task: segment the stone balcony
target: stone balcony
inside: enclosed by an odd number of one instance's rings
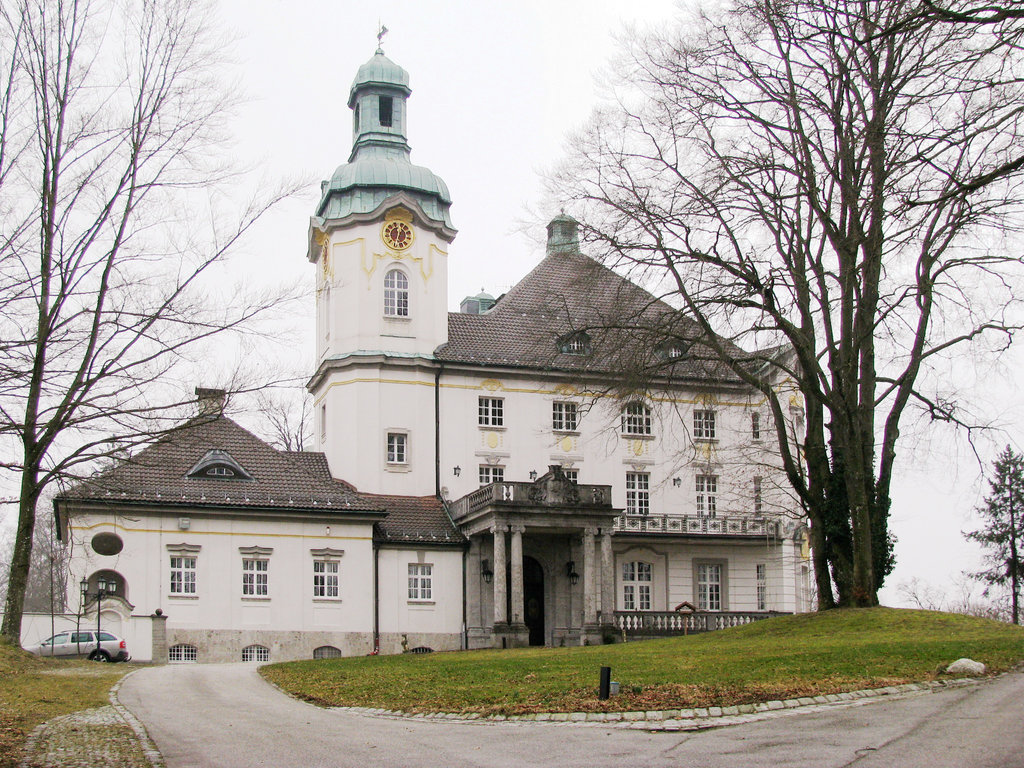
[[[617,534],[650,534],[686,536],[765,537],[778,538],[781,534],[780,521],[771,518],[736,514],[716,517],[676,514],[622,514],[615,518],[613,531]]]
[[[458,521],[486,508],[527,508],[556,506],[564,510],[579,507],[581,511],[591,508],[611,508],[611,487],[606,485],[578,485],[562,478],[560,483],[556,478],[549,481],[547,475],[535,482],[501,481],[484,486],[453,502],[450,507],[454,519]]]

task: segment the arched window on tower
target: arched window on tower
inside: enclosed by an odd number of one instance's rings
[[[392,269],[385,275],[384,286],[384,315],[390,317],[409,317],[409,286],[408,279],[404,273],[397,269]]]

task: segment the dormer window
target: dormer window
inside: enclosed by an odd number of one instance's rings
[[[561,353],[576,355],[585,355],[590,354],[591,349],[590,338],[585,332],[579,331],[563,337],[559,340],[559,349]]]
[[[687,348],[683,342],[678,340],[667,340],[656,346],[656,353],[662,360],[671,361],[675,361],[680,359],[685,355]]]
[[[208,452],[192,468],[186,476],[191,479],[242,480],[253,480],[252,476],[226,451],[219,449],[213,449]]]
[[[393,97],[387,96],[379,96],[379,124],[383,127],[392,127],[393,123]]]

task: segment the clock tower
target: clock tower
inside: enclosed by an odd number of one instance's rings
[[[427,494],[435,492],[433,447],[434,351],[447,341],[447,254],[456,233],[450,218],[451,197],[443,180],[428,169],[411,163],[407,132],[409,75],[378,48],[373,57],[358,69],[347,102],[352,112],[352,149],[349,157],[321,187],[322,196],[310,223],[307,257],[316,267],[317,339],[317,370],[308,385],[316,404],[316,447],[326,453],[335,475],[354,483],[361,492]]]

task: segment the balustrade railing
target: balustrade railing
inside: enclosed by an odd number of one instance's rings
[[[616,628],[624,632],[627,636],[661,636],[680,635],[707,632],[747,624],[781,614],[775,611],[763,612],[722,612],[700,611],[694,613],[670,611],[616,611],[614,621]]]
[[[636,514],[623,514],[616,518],[613,531],[624,533],[657,533],[683,535],[771,536],[776,538],[779,534],[779,522],[768,518],[736,515],[715,517],[688,515],[658,514],[643,515]]]

